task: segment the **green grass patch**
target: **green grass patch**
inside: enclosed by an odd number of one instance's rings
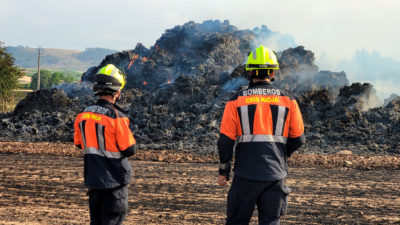
[[[52,73],[59,72],[65,75],[63,77],[72,76],[74,77],[74,81],[80,81],[81,77],[83,72],[80,71],[64,70],[49,68],[42,68],[41,71],[46,70],[51,72]],[[33,68],[23,68],[23,70],[26,76],[30,76],[31,78],[36,72],[37,74],[37,69]]]

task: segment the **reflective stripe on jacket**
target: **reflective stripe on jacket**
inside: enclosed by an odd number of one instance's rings
[[[114,188],[131,182],[131,167],[126,157],[128,157],[134,154],[134,146],[136,142],[129,127],[129,120],[121,108],[105,100],[99,100],[95,105],[85,108],[83,112],[76,117],[74,125],[74,143],[82,148],[84,155],[84,177],[86,186],[93,189],[105,189]]]
[[[237,145],[235,153],[235,163],[234,167],[235,175],[247,179],[269,181],[282,179],[287,176],[287,169],[286,162],[288,156],[305,142],[302,116],[296,100],[283,90],[274,88],[269,82],[258,82],[256,83],[251,83],[248,89],[239,92],[226,104],[221,124],[220,132],[221,134],[218,144],[220,159],[220,174],[225,175],[229,173],[234,141],[236,141]]]

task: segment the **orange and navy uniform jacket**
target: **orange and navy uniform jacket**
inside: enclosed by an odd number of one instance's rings
[[[82,149],[84,154],[84,175],[85,185],[90,189],[108,189],[131,183],[132,175],[131,166],[126,157],[132,156],[135,152],[134,146],[136,142],[129,127],[129,120],[125,111],[116,105],[104,100],[100,99],[96,104],[88,107],[76,117],[74,125],[74,144]]]
[[[274,88],[269,82],[263,81],[254,83],[251,82],[248,89],[240,91],[226,104],[220,128],[220,137],[218,141],[218,149],[220,162],[219,167],[219,174],[229,177],[234,145],[236,140],[234,169],[235,175],[241,178],[252,180],[267,181],[271,181],[283,179],[287,176],[287,158],[305,142],[304,129],[303,121],[299,107],[295,99],[285,91],[280,89]]]

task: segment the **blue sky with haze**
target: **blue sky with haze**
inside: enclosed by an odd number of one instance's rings
[[[0,40],[7,45],[15,46],[19,45],[32,47],[59,48],[83,50],[88,47],[100,47],[121,50],[134,48],[137,42],[141,42],[147,47],[152,46],[165,30],[192,20],[199,23],[210,19],[229,20],[231,24],[241,29],[251,29],[265,25],[274,31],[292,35],[296,43],[314,52],[321,69],[336,70],[346,70],[346,64],[356,64],[352,61],[362,56],[373,57],[379,56],[383,60],[388,59],[396,65],[391,66],[391,72],[400,65],[400,28],[400,0],[383,0],[379,1],[365,0],[281,0],[277,1],[261,0],[153,0],[145,1],[125,0],[0,0]],[[353,70],[352,74],[348,74],[350,80],[362,81],[363,77]],[[400,71],[394,71],[394,79],[391,83],[399,81]],[[399,83],[386,88],[396,92]],[[369,75],[365,78],[370,80],[376,76]]]

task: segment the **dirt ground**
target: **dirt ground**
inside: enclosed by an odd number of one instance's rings
[[[342,154],[344,155],[298,155],[293,157],[286,184],[294,190],[289,196],[289,205],[288,214],[282,218],[282,224],[400,224],[400,156],[359,156]],[[70,143],[34,143],[0,142],[0,224],[89,224],[87,189],[83,185],[83,161],[79,151],[75,150]],[[213,156],[200,156],[182,153],[173,153],[165,151],[139,151],[136,157],[130,161],[133,168],[133,183],[129,188],[129,212],[124,224],[224,224],[226,197],[229,187],[217,186],[217,165]],[[257,213],[255,212],[250,224],[257,224]]]

